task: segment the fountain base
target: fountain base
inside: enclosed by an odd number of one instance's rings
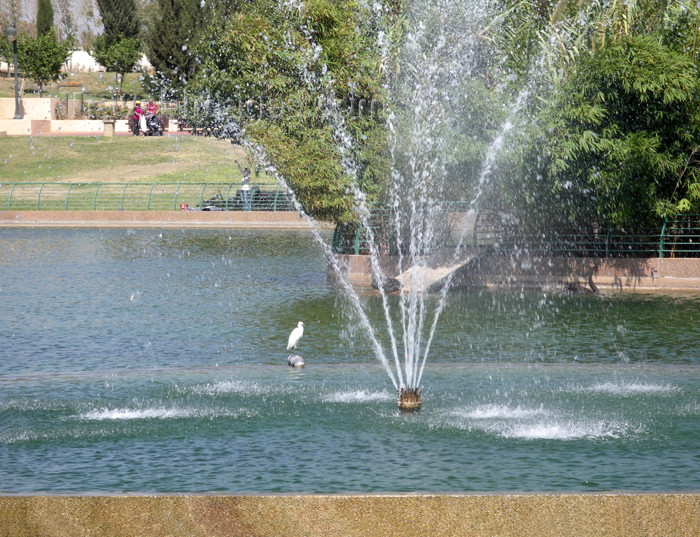
[[[408,412],[414,412],[420,409],[422,405],[420,389],[405,388],[401,388],[398,397],[397,406],[401,411]]]

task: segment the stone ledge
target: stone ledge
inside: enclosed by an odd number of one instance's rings
[[[300,537],[332,536],[337,537],[409,536],[530,537],[697,537],[700,533],[700,496],[696,493],[669,493],[663,494],[623,493],[563,494],[509,494],[453,495],[416,494],[400,495],[318,495],[274,496],[180,495],[104,496],[0,496],[0,537],[126,537],[147,535],[151,537],[237,537],[241,536]]]
[[[0,227],[60,227],[105,228],[115,227],[144,228],[238,228],[263,229],[310,229],[309,222],[294,211],[252,211],[248,212],[236,211],[0,211]],[[327,223],[319,223],[320,228],[333,227]]]
[[[598,266],[598,274],[593,278],[602,293],[617,292],[652,292],[683,291],[700,292],[700,258],[594,258],[528,257],[526,261],[503,255],[493,255],[477,259],[455,274],[452,289],[465,288],[529,288],[562,289],[565,282],[578,282],[585,287],[592,267]],[[342,255],[341,259],[350,281],[359,285],[369,285],[371,278],[369,256]],[[385,256],[380,261],[387,275],[397,277],[396,258]]]

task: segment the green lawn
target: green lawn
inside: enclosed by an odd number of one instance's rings
[[[194,206],[219,194],[227,198],[235,196],[242,177],[235,161],[253,167],[242,148],[224,140],[193,136],[169,137],[22,137],[0,137],[0,209],[85,210],[176,210],[181,202]],[[278,191],[278,184],[262,173],[250,181],[267,191]]]
[[[142,137],[122,136],[112,137],[23,137],[0,137],[0,176],[3,182],[141,182],[145,183],[162,182],[217,182],[221,183],[240,182],[241,176],[235,161],[246,162],[246,155],[243,149],[225,140],[193,136],[171,137]],[[270,183],[270,179],[263,174],[252,179],[258,183]]]
[[[36,137],[0,137],[0,211],[11,201],[12,209],[85,209],[98,208],[172,209],[176,200],[193,204],[221,193],[234,196],[242,178],[236,160],[255,169],[242,148],[224,140],[196,136],[160,137],[44,136]],[[109,94],[108,87],[114,85],[114,73],[75,73],[60,82],[48,85],[44,97],[64,95],[74,91],[85,91],[90,97]],[[124,86],[125,93],[142,93],[138,73],[126,75]],[[14,97],[14,79],[5,77],[3,71],[0,75],[0,97]],[[258,184],[265,190],[277,190],[277,183],[262,172],[252,177],[251,183]],[[33,81],[22,79],[25,98],[38,98]]]

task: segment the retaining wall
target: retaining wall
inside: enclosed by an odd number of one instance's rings
[[[22,136],[33,135],[33,136],[62,134],[69,135],[88,135],[101,136],[105,134],[105,125],[103,120],[48,120],[26,119],[15,120],[13,119],[0,119],[0,130],[10,136]],[[126,134],[131,133],[127,120],[115,120],[115,132],[118,134]],[[167,132],[177,132],[177,121],[171,121]]]
[[[471,263],[453,277],[452,289],[509,287],[528,288],[561,288],[567,282],[576,282],[588,286],[588,277],[594,266],[599,268],[594,278],[594,283],[603,291],[670,291],[677,290],[700,291],[700,258],[639,258],[617,259],[554,257],[540,257],[488,255]],[[351,281],[357,284],[368,284],[371,280],[371,270],[368,256],[342,255],[341,259]],[[397,277],[396,258],[387,257],[380,262],[387,276]]]
[[[99,228],[122,227],[145,228],[159,227],[170,228],[186,227],[219,228],[295,229],[310,229],[309,222],[294,211],[110,211],[0,211],[0,227],[84,227]],[[332,224],[321,224],[323,228],[332,228]]]
[[[523,537],[697,537],[700,533],[700,494],[517,494],[495,495],[419,495],[215,496],[0,496],[0,537],[129,537],[134,536],[165,537],[320,536],[339,537],[406,536]]]
[[[685,290],[700,291],[700,258],[602,258],[538,257],[487,256],[475,261],[454,277],[454,287],[533,287],[560,288],[567,282],[575,282],[587,287],[589,276],[595,266],[598,270],[593,279],[594,283],[602,290],[622,292],[626,291]]]
[[[29,99],[19,98],[20,109],[20,113],[23,119],[50,120],[55,118],[55,108],[57,100],[50,98],[33,98]],[[15,110],[15,100],[13,96],[9,98],[0,98],[0,119],[9,119],[14,118]]]
[[[561,287],[566,282],[578,282],[585,286],[592,267],[598,266],[598,274],[593,278],[596,285],[603,290],[626,291],[665,291],[679,290],[700,291],[700,258],[634,258],[628,259],[517,257],[492,255],[474,261],[453,278],[453,288],[524,287]],[[173,227],[289,229],[310,229],[309,223],[296,212],[236,211],[0,211],[0,227]],[[357,284],[370,285],[371,274],[368,256],[342,255],[341,260],[351,280]],[[389,276],[396,277],[396,259],[388,256],[380,260],[383,271]],[[316,223],[325,229],[332,229],[332,224]]]

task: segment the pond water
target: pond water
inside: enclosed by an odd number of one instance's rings
[[[1,230],[0,238],[0,492],[446,492],[503,491],[700,490],[700,295],[654,295],[566,296],[550,291],[471,291],[452,294],[440,322],[423,379],[424,407],[418,414],[399,414],[390,380],[335,289],[327,284],[324,255],[309,233],[292,231],[172,230]],[[300,371],[287,367],[286,339],[300,319],[306,330],[298,350],[308,365]],[[381,318],[379,298],[361,289],[371,320]]]

